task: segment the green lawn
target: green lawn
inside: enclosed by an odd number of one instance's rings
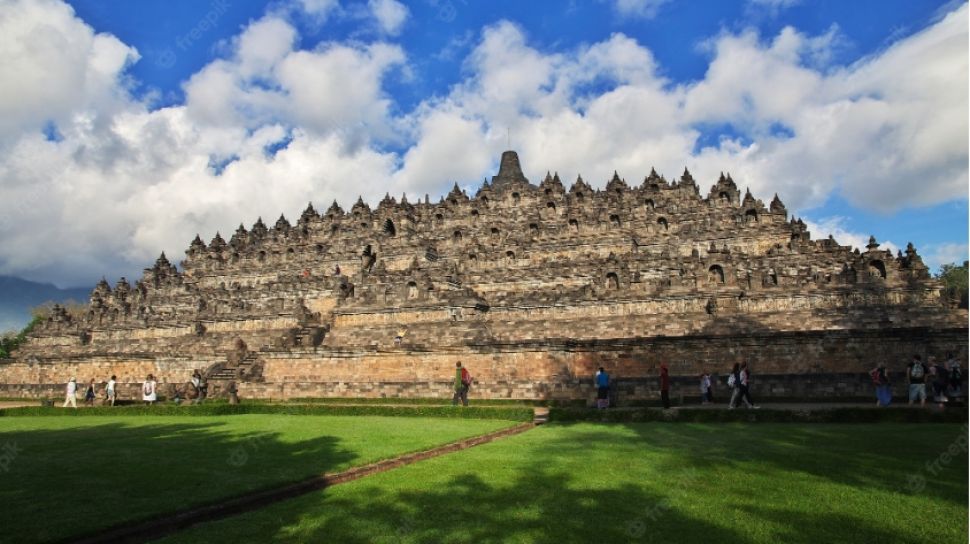
[[[484,433],[515,424],[499,420],[385,417],[259,415],[208,416],[124,416],[88,416],[0,417],[0,535],[0,542],[48,541],[213,500],[374,461]]]
[[[807,425],[785,424],[581,424],[550,424],[513,437],[358,480],[240,516],[200,526],[168,538],[167,542],[470,542],[605,542],[928,543],[965,542],[968,528],[966,426],[953,424]],[[947,463],[940,457],[950,447],[963,450]]]

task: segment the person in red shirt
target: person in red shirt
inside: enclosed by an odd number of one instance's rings
[[[670,382],[668,370],[666,363],[661,363],[659,373],[660,371],[660,382],[661,398],[664,410],[670,408],[669,392]]]

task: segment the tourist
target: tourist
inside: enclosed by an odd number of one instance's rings
[[[112,375],[107,383],[106,388],[106,403],[111,406],[115,406],[116,394],[116,386],[117,384],[115,375]]]
[[[892,398],[892,391],[887,372],[884,364],[880,363],[877,367],[870,371],[870,376],[875,387],[877,401],[875,405],[885,407],[890,405]]]
[[[732,409],[736,408],[736,404],[739,396],[740,396],[740,363],[735,363],[729,376],[727,382],[728,387],[732,388],[732,393],[730,399],[728,408]]]
[[[941,409],[947,401],[946,395],[946,391],[949,381],[949,373],[944,364],[936,361],[935,357],[931,356],[927,358],[932,378],[932,384],[934,400]]]
[[[156,390],[157,384],[152,374],[149,374],[144,382],[142,386],[143,400],[147,405],[152,405],[157,399],[157,392]]]
[[[460,361],[456,363],[456,371],[454,381],[454,393],[452,405],[457,405],[458,401],[461,400],[463,406],[468,406],[468,392],[473,379],[467,369],[463,368]]]
[[[662,404],[665,410],[670,408],[669,391],[670,383],[668,369],[666,363],[661,363],[659,371],[660,375],[660,388]]]
[[[94,402],[96,397],[95,390],[95,380],[91,379],[86,391],[85,396],[85,405],[94,406]]]
[[[754,402],[750,393],[750,376],[751,374],[747,362],[742,362],[740,366],[739,372],[740,394],[741,398],[745,401],[746,405],[750,408],[758,409],[759,408]]]
[[[702,405],[710,404],[713,402],[712,393],[712,387],[713,383],[709,372],[704,372],[700,378],[700,386]]]
[[[600,409],[605,409],[609,407],[609,387],[610,383],[608,374],[603,367],[600,366],[595,378],[597,388],[597,407]]]
[[[962,377],[961,366],[959,362],[952,353],[948,353],[945,365],[948,371],[949,380],[948,391],[948,396],[957,402],[962,395]]]
[[[407,327],[400,327],[398,330],[394,340],[395,346],[400,346],[402,343],[404,338],[407,333]]]
[[[65,401],[63,405],[64,408],[68,407],[68,405],[76,409],[77,407],[76,403],[77,385],[75,377],[71,377],[66,387],[66,394]]]
[[[925,382],[928,369],[922,360],[920,355],[914,355],[911,362],[907,367],[907,375],[909,386],[908,396],[909,400],[908,404],[911,405],[918,397],[920,401],[920,406],[925,406],[926,394]]]

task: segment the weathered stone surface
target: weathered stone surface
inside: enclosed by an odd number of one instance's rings
[[[70,315],[59,307],[0,370],[0,395],[29,395],[62,385],[72,374],[84,380],[118,374],[120,383],[136,383],[152,372],[162,383],[183,384],[196,368],[206,369],[212,383],[237,381],[243,398],[319,396],[447,396],[455,360],[462,360],[479,380],[474,392],[487,397],[582,398],[592,395],[591,376],[598,366],[608,367],[629,399],[654,397],[658,362],[668,361],[675,391],[693,395],[701,370],[724,373],[732,362],[745,358],[762,381],[761,395],[790,396],[868,394],[863,373],[880,361],[900,370],[912,353],[941,356],[950,350],[967,362],[967,313],[945,305],[940,290],[913,246],[894,256],[872,239],[863,252],[827,239],[813,240],[802,221],[790,217],[777,194],[768,207],[723,174],[704,197],[688,171],[672,182],[653,172],[633,187],[616,173],[600,191],[579,179],[567,189],[556,175],[548,175],[537,187],[525,179],[514,152],[505,152],[498,173],[472,197],[456,186],[436,204],[385,197],[374,210],[360,199],[347,213],[335,203],[320,215],[310,204],[294,225],[282,216],[269,229],[260,218],[248,231],[242,224],[227,242],[218,233],[209,244],[196,236],[179,271],[163,254],[136,282],[98,283],[84,315]]]

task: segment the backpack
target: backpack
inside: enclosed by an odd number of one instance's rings
[[[872,382],[876,385],[881,385],[881,383],[880,374],[878,369],[875,369],[869,372]]]
[[[728,386],[732,388],[736,386],[737,382],[736,375],[732,373],[728,378],[727,383]]]
[[[468,371],[464,368],[462,368],[461,379],[462,384],[466,386],[470,386],[472,382],[472,377]]]
[[[910,376],[915,379],[921,379],[924,375],[924,368],[922,363],[914,363],[911,368],[910,372]]]
[[[959,381],[962,379],[961,368],[959,364],[955,364],[951,366],[950,377],[951,381]]]

